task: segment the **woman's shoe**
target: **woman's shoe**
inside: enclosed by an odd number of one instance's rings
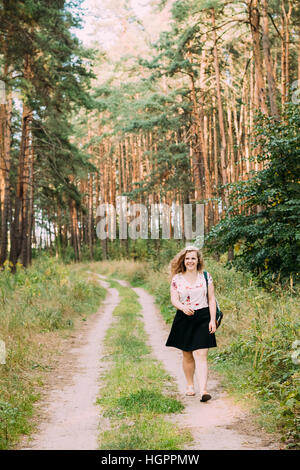
[[[207,393],[205,393],[201,396],[200,401],[201,402],[205,402],[211,399],[211,395]]]
[[[195,393],[193,385],[188,385],[186,389],[186,396],[195,396]]]

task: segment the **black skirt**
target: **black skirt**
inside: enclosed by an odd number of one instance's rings
[[[180,310],[177,311],[172,324],[170,333],[165,346],[175,347],[183,351],[193,351],[199,349],[203,349],[215,347],[217,346],[215,336],[215,334],[210,334],[209,329],[210,315],[208,307],[197,310],[194,311],[194,315],[189,316]]]

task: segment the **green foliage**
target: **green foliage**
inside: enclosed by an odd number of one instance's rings
[[[129,134],[138,134],[142,131],[146,134],[149,130],[155,137],[155,147],[145,153],[146,158],[151,160],[155,169],[147,175],[143,181],[136,182],[132,191],[126,194],[134,200],[143,194],[147,195],[151,192],[156,191],[162,196],[171,190],[183,195],[182,197],[186,200],[192,187],[189,176],[190,171],[189,148],[187,144],[180,141],[182,130],[190,118],[189,110],[190,104],[186,97],[187,89],[180,88],[166,92],[160,90],[159,84],[153,84],[151,79],[143,79],[134,83],[119,84],[115,85],[108,83],[96,89],[94,95],[98,108],[102,113],[102,126],[108,124],[117,144],[125,136]]]
[[[188,0],[177,0],[173,3],[172,8],[172,17],[178,21],[182,21],[187,19],[190,13],[191,2]]]
[[[12,406],[10,403],[6,402],[0,401],[0,449],[5,449],[10,438],[10,433],[16,422],[19,411],[18,408]]]
[[[88,162],[89,156],[74,141],[75,130],[72,117],[82,109],[91,109],[94,105],[89,93],[91,80],[94,76],[91,70],[94,53],[90,50],[84,49],[71,30],[80,26],[78,11],[81,2],[76,0],[70,4],[66,1],[50,2],[43,0],[1,1],[0,12],[0,79],[6,83],[7,90],[17,95],[33,114],[30,126],[34,151],[34,170],[37,177],[34,182],[34,194],[35,204],[38,208],[35,221],[39,225],[41,213],[44,209],[49,216],[47,222],[58,221],[50,214],[49,207],[53,208],[52,214],[56,212],[57,206],[61,207],[74,198],[79,206],[81,202],[81,196],[75,184],[70,179],[70,175],[76,175],[80,172],[85,173],[95,167]],[[19,163],[20,131],[21,114],[19,98],[13,101],[13,119],[17,123],[12,128],[12,142],[10,172],[11,182],[15,183]],[[4,76],[5,67],[9,67],[9,72]]]
[[[120,397],[117,402],[117,407],[124,409],[129,416],[132,414],[139,414],[147,411],[155,413],[175,413],[183,410],[183,405],[175,399],[165,396],[160,393],[155,391],[143,388],[138,391],[129,395]]]
[[[265,319],[253,319],[251,327],[242,332],[234,339],[230,345],[221,351],[213,354],[215,363],[221,365],[220,371],[223,363],[234,368],[241,363],[247,371],[239,386],[244,390],[250,391],[262,400],[262,409],[265,404],[272,405],[278,428],[285,434],[285,442],[291,447],[296,447],[300,437],[299,432],[300,395],[299,384],[299,364],[293,361],[292,350],[293,339],[297,338],[300,325],[288,312],[280,316],[274,316],[273,327],[265,332]]]
[[[209,235],[207,245],[213,250],[223,252],[233,245],[238,244],[238,249],[233,264],[242,269],[252,271],[266,285],[272,286],[274,279],[286,284],[292,278],[296,283],[299,279],[300,247],[300,226],[299,222],[300,194],[299,182],[300,174],[300,161],[299,157],[300,139],[300,110],[298,106],[289,104],[281,121],[276,121],[271,118],[261,117],[256,126],[256,141],[260,146],[258,161],[264,162],[264,169],[252,175],[249,180],[237,183],[231,186],[231,205],[226,216],[217,226],[213,227]],[[244,208],[242,213],[238,214],[239,208],[243,202]]]
[[[67,264],[75,262],[75,255],[73,247],[69,245],[65,246],[61,245],[58,250],[58,257],[62,262]],[[87,262],[91,260],[91,255],[89,245],[83,244],[80,249],[80,258],[82,262]],[[102,261],[102,249],[100,243],[97,243],[93,248],[93,261]],[[50,251],[50,253],[53,257],[55,255],[55,251],[53,247]],[[39,256],[40,253],[42,253],[42,250],[37,250],[35,256]]]

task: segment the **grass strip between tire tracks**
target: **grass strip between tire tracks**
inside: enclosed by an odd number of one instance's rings
[[[170,377],[163,369],[160,363],[151,356],[151,352],[146,342],[147,340],[140,314],[141,306],[137,300],[137,296],[133,290],[119,285],[117,282],[111,281],[111,286],[118,289],[121,299],[113,314],[115,322],[107,332],[104,345],[107,367],[103,377],[104,385],[101,390],[98,402],[101,406],[103,418],[107,418],[108,428],[101,431],[99,439],[99,449],[122,450],[178,450],[183,448],[184,444],[192,439],[189,432],[181,429],[165,416],[182,411],[184,407],[175,397],[175,388]],[[163,389],[167,389],[167,395],[163,393]]]

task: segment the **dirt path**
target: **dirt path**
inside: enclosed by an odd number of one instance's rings
[[[280,449],[280,444],[274,442],[274,437],[263,432],[253,425],[252,421],[247,413],[229,399],[223,390],[214,374],[210,371],[209,375],[208,388],[213,398],[208,403],[200,403],[198,396],[190,397],[185,397],[185,380],[182,368],[182,357],[181,352],[174,348],[165,347],[170,327],[166,326],[154,302],[154,298],[141,288],[134,288],[141,304],[146,332],[149,338],[149,343],[155,356],[162,362],[166,371],[175,379],[179,391],[182,395],[181,400],[185,406],[184,413],[176,416],[175,420],[180,427],[189,428],[195,440],[187,449],[202,450],[263,450]],[[197,393],[197,382],[195,388]]]
[[[100,387],[99,377],[105,366],[101,365],[102,345],[105,334],[112,322],[112,313],[119,302],[118,291],[105,282],[106,277],[98,274],[100,283],[107,288],[107,296],[97,314],[87,320],[87,329],[77,335],[73,349],[64,353],[63,359],[57,369],[50,392],[44,402],[37,404],[43,411],[43,417],[37,433],[24,443],[21,449],[42,449],[93,450],[97,449],[97,441],[100,411],[95,403]],[[185,397],[185,380],[182,369],[181,353],[174,348],[166,348],[165,344],[169,331],[155,305],[153,297],[141,288],[133,288],[141,303],[145,329],[153,355],[162,363],[165,369],[173,378],[177,385],[181,400],[185,407],[184,412],[170,419],[182,428],[189,428],[193,436],[193,441],[186,449],[198,450],[225,449],[237,450],[242,449],[268,450],[281,448],[279,444],[274,441],[274,437],[266,434],[256,428],[247,414],[229,399],[221,388],[216,377],[210,371],[209,380],[209,390],[213,396],[212,400],[204,404],[199,402],[199,397]],[[120,285],[131,287],[126,282],[119,280]]]
[[[39,403],[39,407],[43,409],[43,417],[37,433],[20,449],[24,450],[93,450],[97,449],[99,409],[95,403],[99,390],[99,378],[101,371],[101,365],[102,345],[105,334],[112,321],[112,313],[119,302],[118,290],[109,288],[109,284],[104,281],[99,281],[107,290],[107,295],[97,314],[87,320],[87,327],[76,337],[75,346],[72,350],[67,352],[57,369],[52,388],[45,402]]]

